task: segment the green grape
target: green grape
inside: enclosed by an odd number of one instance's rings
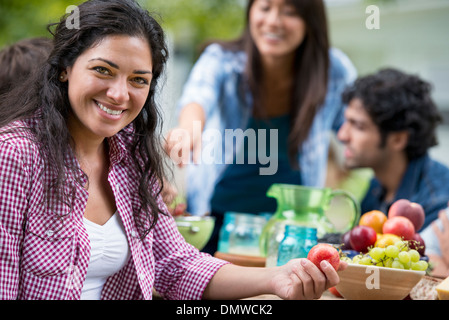
[[[410,256],[411,262],[418,262],[420,259],[420,255],[418,251],[414,249],[412,249],[408,251],[408,252]]]
[[[372,263],[371,259],[368,257],[363,257],[359,260],[359,264],[366,265],[371,265]]]
[[[427,262],[423,260],[419,260],[421,261],[416,262],[420,264],[421,268],[422,271],[426,271],[428,268],[428,262]]]
[[[426,271],[428,267],[428,263],[426,261],[422,260],[419,261],[411,263],[411,269],[413,270],[422,271]]]
[[[390,267],[397,269],[404,269],[404,265],[400,262],[398,260],[395,260],[392,262],[392,266]]]
[[[409,253],[405,251],[400,251],[402,252],[399,252],[398,256],[398,260],[405,265],[406,264],[410,262],[411,258],[410,259],[410,255]]]
[[[392,267],[393,259],[391,258],[387,259],[384,261],[384,266],[390,268]]]
[[[420,264],[416,262],[412,262],[411,265],[411,269],[417,271],[422,271],[420,270],[421,268]]]
[[[385,256],[385,249],[383,248],[378,247],[374,247],[369,251],[369,255],[375,260],[379,261],[383,259]]]
[[[397,242],[394,245],[401,251],[408,251],[408,242],[406,241],[401,240]]]
[[[352,262],[356,264],[358,264],[361,258],[361,255],[357,255],[353,257]]]
[[[399,248],[397,246],[393,245],[389,245],[385,250],[385,252],[386,256],[392,258],[396,258],[398,256],[399,252]]]

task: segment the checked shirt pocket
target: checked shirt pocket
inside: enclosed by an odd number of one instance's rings
[[[49,240],[40,238],[40,237],[30,233],[25,241],[22,254],[22,268],[28,272],[40,277],[54,276],[66,273],[71,262],[73,242],[73,237]]]
[[[74,243],[73,236],[74,232],[72,223],[68,221],[67,225],[56,227],[55,223],[36,224],[32,223],[28,225],[28,231],[24,240],[22,254],[22,266],[23,270],[36,276],[41,277],[46,277],[60,275],[66,273],[72,261]]]

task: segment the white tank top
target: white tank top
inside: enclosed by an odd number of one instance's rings
[[[81,300],[99,300],[104,285],[108,277],[116,273],[126,265],[130,256],[130,250],[122,221],[118,212],[115,212],[113,216],[103,225],[99,225],[85,218],[83,220],[89,237],[91,248],[91,254],[84,284],[82,289]]]

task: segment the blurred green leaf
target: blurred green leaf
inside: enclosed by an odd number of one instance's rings
[[[205,41],[218,39],[222,40],[227,39],[234,38],[239,35],[243,27],[245,10],[244,9],[246,1],[238,0],[145,0],[141,0],[140,3],[151,12],[153,11],[160,14],[161,18],[161,24],[167,32],[169,32],[176,46],[180,49],[194,50]]]
[[[80,3],[75,0],[54,0],[50,1],[28,0],[2,0],[0,3],[0,47],[7,45],[24,38],[39,36],[49,36],[46,27],[48,23],[58,21],[60,17],[64,14],[67,6]]]
[[[159,22],[170,35],[177,47],[187,46],[195,49],[204,41],[212,39],[227,39],[237,36],[240,32],[243,24],[244,8],[245,1],[239,0],[139,0],[140,4],[149,11],[155,13],[160,17]],[[7,45],[24,38],[49,35],[46,29],[47,23],[58,21],[69,5],[76,5],[84,1],[70,0],[1,0],[0,5],[0,47]]]

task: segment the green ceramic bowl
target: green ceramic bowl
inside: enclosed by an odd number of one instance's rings
[[[210,216],[181,216],[179,217],[175,217],[175,219],[178,229],[187,242],[192,245],[196,247],[197,249],[202,250],[209,240],[212,234],[214,228],[215,222],[215,218]]]

